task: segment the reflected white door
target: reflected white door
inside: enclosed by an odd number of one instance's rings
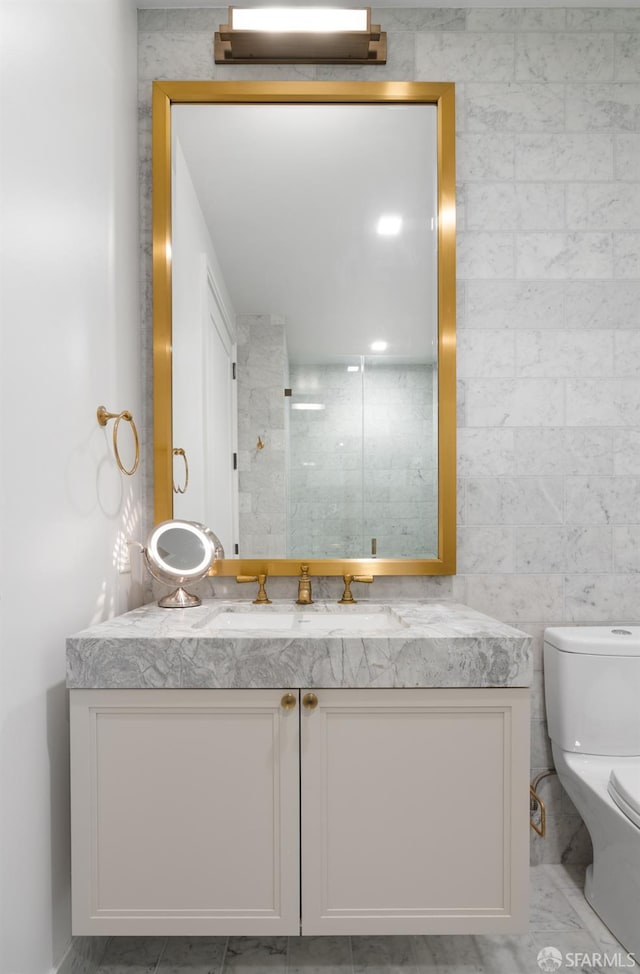
[[[203,352],[203,379],[204,401],[203,432],[205,523],[216,533],[223,545],[227,557],[232,557],[238,539],[237,480],[238,475],[234,459],[237,449],[237,413],[235,381],[233,376],[235,348],[221,307],[212,273],[206,270],[206,298],[204,303]]]

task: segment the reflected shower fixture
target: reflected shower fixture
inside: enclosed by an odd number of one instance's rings
[[[228,23],[220,26],[214,37],[214,55],[216,63],[229,64],[307,63],[362,64],[386,64],[387,33],[381,31],[379,25],[371,25],[371,8],[276,7],[240,8],[231,6],[229,10]]]

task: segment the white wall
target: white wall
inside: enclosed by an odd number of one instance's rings
[[[235,313],[202,211],[179,139],[175,137],[172,167],[172,184],[174,189],[172,221],[173,316],[173,333],[180,338],[174,342],[172,381],[173,415],[173,441],[177,447],[185,450],[189,467],[189,490],[184,494],[174,494],[174,517],[204,522],[215,531],[227,552],[231,553],[237,537],[230,483],[234,435],[227,430],[216,438],[212,437],[211,416],[214,411],[222,419],[230,409],[229,399],[231,376],[232,345],[235,341]],[[206,385],[212,385],[210,343],[215,340],[207,331],[214,331],[211,320],[210,291],[205,292],[205,273],[212,275],[220,306],[216,308],[215,320],[228,339],[229,346],[218,346],[225,356],[225,364],[217,360],[221,373],[229,365],[224,388],[219,387],[205,395]],[[181,458],[174,458],[174,475],[177,485],[183,482],[185,471]],[[218,483],[211,482],[211,471],[226,463],[225,474]],[[208,403],[209,409],[194,410],[193,403]],[[213,454],[213,464],[204,460],[210,450]],[[221,440],[227,450],[217,449]]]
[[[128,408],[141,422],[137,227],[136,72],[135,12],[127,0],[3,0],[1,7],[2,269],[1,441],[2,477],[0,520],[2,642],[1,651],[2,731],[0,869],[2,885],[0,959],[1,974],[43,974],[61,958],[70,940],[67,697],[65,687],[65,635],[137,604],[139,585],[118,571],[126,538],[141,536],[142,472],[128,480],[114,466],[109,435],[98,427],[94,411],[102,403],[112,410]]]

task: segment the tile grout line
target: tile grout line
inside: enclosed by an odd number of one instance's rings
[[[225,942],[220,963],[219,974],[223,974],[224,969],[226,961],[227,952],[229,941],[229,937],[225,938]]]
[[[159,953],[158,959],[154,968],[153,974],[158,974],[159,969],[167,947],[168,939],[169,938],[165,937],[161,949]]]
[[[353,954],[353,941],[350,935],[348,939],[349,943],[349,954],[350,962],[351,974],[355,974],[355,968]]]

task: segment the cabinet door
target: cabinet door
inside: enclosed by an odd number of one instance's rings
[[[377,690],[318,690],[319,707],[313,710],[301,709],[302,787],[302,933],[309,934],[503,933],[527,930],[529,840],[528,783],[528,690],[499,690],[381,689]]]
[[[282,691],[270,690],[71,690],[73,930],[74,934],[298,934],[299,928],[299,706],[287,712],[281,706]]]

